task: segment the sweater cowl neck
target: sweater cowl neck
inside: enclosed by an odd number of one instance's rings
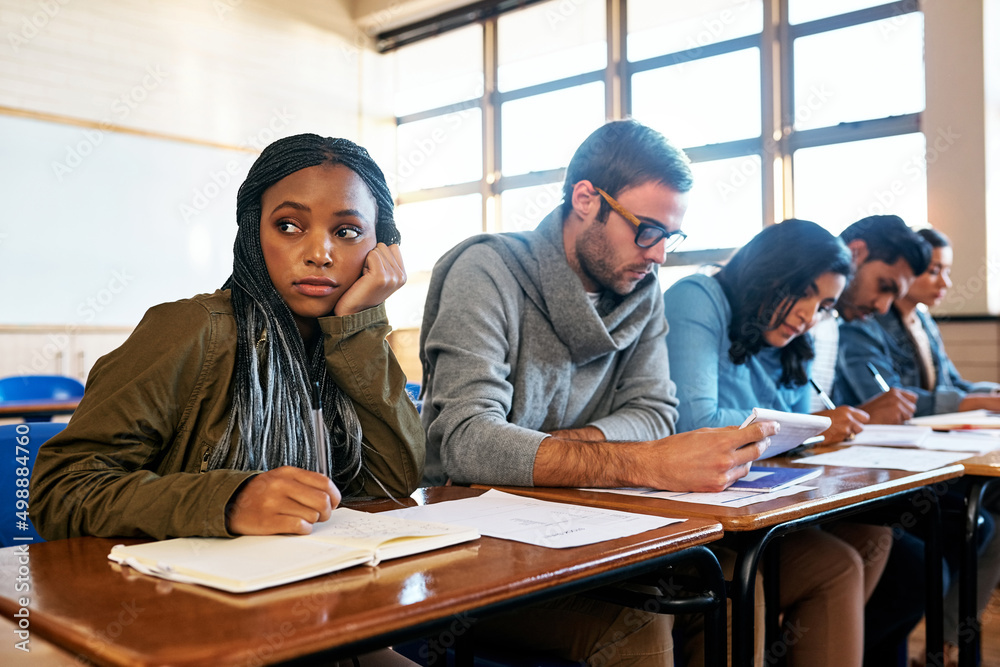
[[[640,335],[654,309],[654,300],[661,298],[655,274],[647,275],[630,294],[623,297],[605,289],[595,310],[579,278],[569,266],[564,250],[561,211],[557,207],[532,232],[485,234],[469,238],[445,254],[435,266],[430,282],[421,331],[422,339],[430,329],[436,317],[444,278],[457,258],[471,246],[484,242],[498,253],[531,302],[550,322],[556,335],[569,351],[574,364],[585,364],[604,355],[625,349]]]

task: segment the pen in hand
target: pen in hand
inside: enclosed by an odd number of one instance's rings
[[[828,410],[836,410],[836,405],[816,381],[812,377],[808,380],[817,393],[820,399]]]
[[[313,383],[312,392],[312,411],[316,453],[318,462],[318,471],[325,476],[329,477],[328,461],[329,461],[329,452],[327,434],[323,417],[320,386],[319,381]]]
[[[872,374],[876,382],[880,388],[883,393],[889,392],[890,388],[878,370],[873,363],[869,362],[866,365]]]

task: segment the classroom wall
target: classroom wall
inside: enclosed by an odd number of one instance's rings
[[[995,4],[995,0],[957,3],[924,2],[927,99],[922,128],[926,138],[927,151],[925,165],[927,180],[929,222],[951,237],[955,251],[955,264],[952,274],[955,285],[945,302],[935,310],[935,315],[967,314],[979,315],[1000,313],[1000,241],[995,230],[1000,224],[999,211],[988,209],[987,172],[1000,158],[995,145],[989,153],[986,139],[988,130],[987,87],[987,48],[996,48],[997,34],[986,22],[986,4]]]
[[[359,48],[353,43],[356,31],[342,0],[286,3],[251,0],[86,0],[0,0],[0,25],[4,41],[0,48],[0,106],[35,113],[47,113],[99,123],[105,122],[160,134],[231,146],[258,144],[272,132],[292,133],[306,129],[356,137],[359,123]],[[315,25],[320,7],[327,18],[323,26]]]
[[[108,183],[125,183],[138,169],[159,169],[159,176],[150,176],[150,191],[176,189],[179,203],[210,186],[214,199],[201,217],[220,240],[212,254],[213,266],[190,292],[215,290],[230,272],[235,192],[256,152],[277,137],[308,131],[361,140],[362,118],[380,116],[378,96],[362,99],[360,85],[369,38],[351,21],[346,0],[309,0],[286,4],[276,0],[0,0],[0,118],[7,133],[50,127],[57,145],[46,145],[45,169],[70,170],[44,174],[46,185],[39,192],[4,192],[23,201],[61,205],[59,220],[24,213],[0,218],[0,281],[8,297],[0,297],[0,374],[57,372],[84,378],[97,357],[121,343],[147,307],[164,299],[135,285],[172,283],[192,269],[183,248],[200,244],[174,210],[163,225],[142,208],[153,198],[130,187],[118,197],[113,188],[102,202],[76,206],[79,180],[96,177]],[[122,247],[121,255],[176,262],[173,274],[156,270],[126,272],[132,283],[109,282],[122,267],[100,250],[122,239],[110,218],[144,230],[135,236],[141,248]],[[0,174],[28,167],[11,148],[31,151],[32,145],[8,134],[0,151]],[[214,187],[212,158],[221,166],[235,160],[238,172],[222,187]],[[28,278],[35,276],[61,275],[59,289],[41,289]],[[18,305],[27,294],[45,305],[31,314]],[[175,154],[186,156],[182,165],[148,164]],[[70,229],[81,237],[63,248]],[[177,173],[193,165],[205,170],[194,174]],[[118,199],[132,198],[125,209]]]

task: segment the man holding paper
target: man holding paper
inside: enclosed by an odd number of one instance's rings
[[[686,156],[655,131],[629,119],[608,123],[594,132],[576,151],[567,170],[562,203],[533,232],[475,236],[448,252],[434,268],[424,314],[420,351],[424,369],[422,421],[428,432],[427,483],[455,482],[533,486],[641,486],[682,491],[719,491],[744,475],[775,432],[774,423],[675,434],[676,406],[663,339],[667,329],[655,271],[684,235],[680,229],[693,179]],[[561,656],[617,664],[671,664],[669,618],[571,599],[563,614],[543,613],[538,631],[547,637],[563,635],[571,647],[559,647]],[[509,634],[529,643],[530,619],[514,619]],[[563,631],[551,629],[557,618],[567,619]]]

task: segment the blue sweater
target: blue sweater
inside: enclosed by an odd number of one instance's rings
[[[809,413],[810,391],[808,385],[800,387],[782,387],[777,384],[781,374],[780,350],[768,346],[739,366],[730,361],[728,329],[732,316],[731,308],[721,286],[715,278],[697,274],[680,280],[664,293],[664,303],[669,329],[666,339],[668,348],[671,378],[676,384],[679,418],[677,424],[678,431],[686,431],[704,427],[716,427],[741,424],[754,406],[790,412]]]

